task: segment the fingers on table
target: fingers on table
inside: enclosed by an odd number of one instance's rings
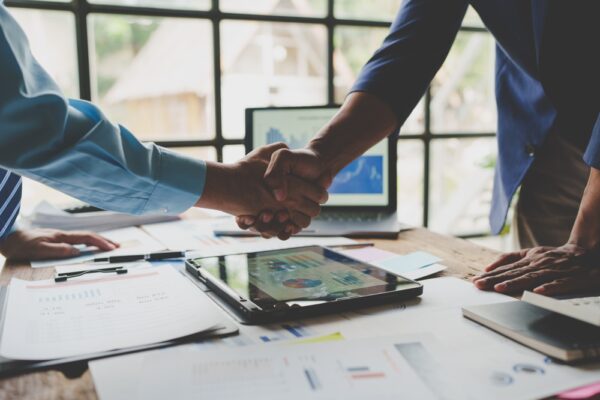
[[[581,267],[572,267],[568,268],[549,268],[528,272],[511,279],[504,280],[494,285],[494,290],[505,293],[518,292],[533,289],[548,282],[554,281],[558,279],[564,279],[573,275],[577,275],[580,271]]]
[[[526,256],[528,249],[523,250],[509,253],[507,253],[502,255],[495,261],[484,269],[484,271],[489,272],[494,270],[502,266],[506,266],[508,264],[512,264],[520,260]]]
[[[584,273],[575,274],[574,276],[566,276],[538,286],[534,290],[534,292],[545,295],[558,295],[589,291],[590,290],[597,290],[600,285],[600,273],[597,269],[593,270],[586,269]]]
[[[573,268],[580,268],[578,267],[568,267],[568,259],[557,259],[546,257],[538,260],[524,259],[515,263],[502,267],[474,278],[474,284],[480,289],[484,289],[488,290],[493,289],[504,292],[511,291],[516,291],[534,287],[539,284],[555,278],[573,273]]]
[[[78,255],[80,253],[78,249],[67,243],[40,242],[37,247],[36,250],[31,252],[31,255],[27,256],[32,260],[39,259],[66,258]]]
[[[97,247],[101,250],[105,251],[112,250],[120,246],[111,240],[92,232],[78,232],[61,232],[55,235],[56,242],[60,242],[70,244],[84,244],[89,246],[93,246]]]
[[[482,274],[477,276],[472,280],[475,282],[485,281],[490,278],[494,277],[517,270],[521,268],[529,266],[531,261],[530,259],[525,258],[518,261],[505,265],[498,267],[491,271]]]

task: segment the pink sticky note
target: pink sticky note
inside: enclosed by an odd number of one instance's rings
[[[341,252],[350,257],[366,262],[373,262],[393,257],[397,257],[397,254],[370,246],[362,248],[345,250]]]
[[[563,392],[557,395],[557,398],[563,400],[584,400],[597,398],[596,396],[600,395],[600,381],[592,384]]]

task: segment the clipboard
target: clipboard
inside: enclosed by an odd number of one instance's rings
[[[61,371],[67,378],[76,378],[80,376],[87,370],[89,361],[104,358],[132,353],[168,347],[186,343],[196,342],[200,342],[211,339],[232,336],[239,333],[238,327],[229,317],[227,313],[223,313],[224,316],[222,321],[216,329],[163,342],[102,352],[85,354],[71,357],[48,360],[18,360],[8,359],[0,356],[0,378],[5,378],[22,374],[47,370],[56,370]],[[3,330],[6,311],[8,286],[0,286],[0,335]],[[199,284],[186,273],[182,274],[192,281],[196,287],[204,292],[209,290],[203,285]],[[218,307],[221,308],[219,304],[214,304]]]

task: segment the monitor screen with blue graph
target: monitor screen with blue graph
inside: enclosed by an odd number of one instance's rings
[[[388,142],[384,140],[376,145],[344,168],[335,178],[329,190],[330,198],[326,206],[388,206],[389,159]],[[278,142],[285,142],[290,148],[295,149],[303,147],[334,115],[338,109],[329,107],[320,108],[291,108],[257,109],[249,110],[252,114],[250,118],[251,122],[252,146],[254,148],[267,144]]]

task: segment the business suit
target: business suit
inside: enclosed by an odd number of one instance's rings
[[[535,162],[538,153],[551,135],[558,134],[575,145],[581,147],[586,165],[600,168],[600,110],[598,93],[600,64],[596,55],[600,37],[597,26],[598,6],[592,2],[564,2],[548,0],[473,0],[409,0],[404,3],[383,44],[361,71],[353,89],[375,95],[388,104],[395,113],[400,123],[404,122],[444,60],[459,29],[468,5],[472,5],[497,41],[496,78],[496,95],[498,111],[498,136],[499,152],[496,168],[490,224],[493,232],[498,233],[502,230],[512,198]],[[560,28],[560,14],[574,6],[572,16],[582,19],[579,25],[573,23],[571,28],[579,28],[569,40],[585,41],[597,45],[579,54],[581,68],[566,69],[577,82],[580,89],[596,96],[587,104],[580,98],[581,107],[569,107],[573,104],[568,88],[560,84],[564,70],[555,66],[560,59],[546,39],[555,37]]]

